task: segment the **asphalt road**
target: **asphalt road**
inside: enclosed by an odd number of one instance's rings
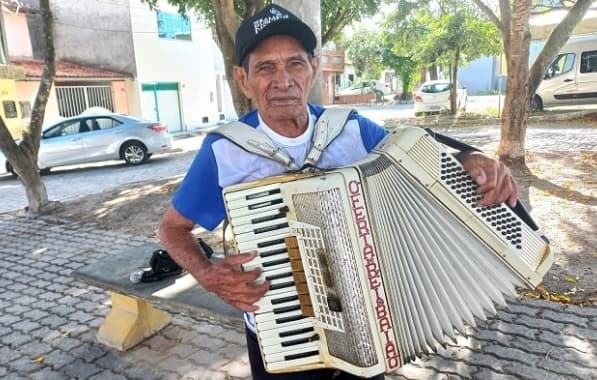
[[[56,168],[43,178],[50,200],[63,201],[98,193],[134,183],[165,179],[184,175],[202,141],[202,134],[184,138],[180,137],[175,140],[176,153],[155,155],[146,163],[140,166],[132,167],[120,161],[111,161],[93,164]],[[527,131],[527,148],[534,150],[597,150],[597,137],[594,126],[532,124]],[[444,131],[444,133],[484,149],[492,149],[497,145],[499,138],[499,126],[482,126],[480,127],[462,127]],[[9,175],[0,176],[0,213],[16,211],[28,205],[24,188],[18,180]],[[371,106],[359,108],[359,112],[381,124],[385,118],[408,117],[412,116],[412,105],[398,105],[389,107]],[[485,99],[471,102],[481,109],[497,99],[497,97],[481,97]]]

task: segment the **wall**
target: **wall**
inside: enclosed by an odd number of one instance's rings
[[[495,79],[494,75],[496,61],[496,57],[483,57],[470,62],[467,66],[458,68],[458,81],[462,85],[467,87],[467,93],[470,95],[475,95],[481,92],[494,90]]]
[[[137,85],[140,92],[142,83],[157,83],[170,82],[179,84],[181,110],[183,117],[183,128],[192,129],[204,126],[203,118],[208,117],[208,124],[216,123],[219,119],[217,104],[216,75],[215,70],[213,41],[210,30],[200,23],[191,14],[192,40],[173,40],[158,37],[157,21],[156,13],[152,12],[138,0],[130,0],[130,10],[134,44],[135,58],[137,65]],[[160,2],[160,11],[177,14],[177,9],[164,2]],[[147,110],[142,110],[145,116],[151,113]]]
[[[111,0],[107,1],[89,0],[52,0],[51,5],[55,17],[54,30],[54,37],[57,59],[129,74],[135,76],[135,66],[128,0]],[[143,9],[148,9],[146,4]]]
[[[27,19],[25,14],[21,13],[16,14],[10,11],[8,12],[3,12],[4,28],[7,31],[6,36],[9,57],[29,58],[33,57],[32,47],[31,47],[29,30],[27,24]]]

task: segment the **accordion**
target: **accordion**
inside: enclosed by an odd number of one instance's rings
[[[516,296],[516,286],[537,286],[553,262],[548,243],[530,217],[503,204],[490,207],[477,206],[476,184],[449,151],[420,128],[407,128],[390,134],[365,158],[352,166],[318,173],[282,175],[226,188],[223,194],[237,252],[258,251],[258,257],[243,266],[244,270],[262,268],[261,281],[270,280],[270,289],[256,305],[260,308],[255,313],[256,330],[266,369],[275,373],[321,368],[334,368],[360,376],[372,376],[395,371],[403,364],[434,350],[459,332],[465,335],[465,324],[475,328],[475,318],[484,319],[495,312],[495,305],[505,305],[507,295]]]

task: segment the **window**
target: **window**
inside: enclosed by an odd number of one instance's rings
[[[19,104],[21,112],[22,118],[29,118],[31,115],[32,108],[31,107],[31,102],[29,101],[19,101]]]
[[[71,135],[79,133],[80,125],[80,120],[69,120],[71,121],[64,122],[50,129],[44,134],[44,138],[53,138],[55,137]]]
[[[326,64],[329,62],[329,57],[326,55],[322,55],[321,58],[321,63]]]
[[[580,73],[597,73],[597,51],[588,51],[582,53],[581,56]]]
[[[110,129],[117,126],[121,124],[120,122],[114,119],[107,117],[99,117],[94,119],[92,123],[95,125],[99,126],[99,128],[103,130]]]
[[[160,38],[184,40],[191,40],[191,27],[190,20],[186,17],[179,14],[162,12],[158,11],[157,14],[157,18],[158,34]]]
[[[342,57],[338,56],[334,56],[333,58],[332,56],[332,63],[335,64],[342,64],[343,62],[343,61]]]
[[[17,118],[18,114],[17,115],[16,101],[6,100],[4,101],[3,102],[4,114],[7,119],[10,118]]]
[[[575,53],[568,53],[566,54],[562,54],[556,57],[554,61],[550,65],[545,76],[545,80],[571,71],[573,68],[575,60]]]

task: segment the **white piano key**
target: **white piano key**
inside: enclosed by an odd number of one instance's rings
[[[274,304],[270,302],[265,302],[258,304],[259,309],[254,313],[257,314],[270,313],[274,312],[274,309],[284,308],[287,307],[300,306],[300,301],[299,303],[298,297],[294,297],[294,299],[284,302],[282,302]]]
[[[285,251],[284,253],[264,257],[258,256],[252,260],[242,265],[245,270],[251,270],[256,268],[260,268],[264,271],[273,271],[272,265],[268,265],[279,261],[288,260],[288,255]],[[286,261],[288,269],[290,265],[289,261]],[[280,269],[279,267],[275,269]]]
[[[281,348],[281,350],[277,352],[273,352],[266,354],[264,352],[264,358],[267,363],[289,360],[284,357],[291,355],[298,355],[306,353],[311,351],[315,351],[319,349],[320,341],[314,341],[291,347],[290,349]]]
[[[312,329],[311,331],[298,334],[290,336],[282,337],[277,336],[264,339],[263,338],[259,341],[263,347],[270,346],[283,346],[289,342],[302,339],[307,339],[315,336],[315,333]]]
[[[309,329],[313,329],[314,325],[313,318],[307,318],[292,324],[288,324],[285,326],[280,326],[280,328],[273,330],[265,330],[263,331],[259,330],[259,335],[261,339],[282,339],[287,336],[291,337],[294,335],[301,334],[303,330]]]
[[[288,223],[288,219],[283,216],[278,216],[277,218],[272,218],[272,215],[268,215],[271,219],[266,220],[255,218],[256,219],[254,223],[249,223],[233,226],[235,233],[239,235],[247,233],[253,233],[259,235],[258,231],[267,229],[272,228],[280,229],[284,227]],[[279,212],[274,214],[279,215]]]
[[[280,331],[285,329],[290,328],[299,324],[305,322],[310,318],[312,322],[312,317],[302,317],[304,318],[282,322],[271,320],[266,321],[258,323],[258,330],[260,334],[265,331],[273,329]]]
[[[287,318],[302,317],[302,312],[299,307],[298,309],[285,312],[277,313],[272,312],[270,313],[266,313],[256,314],[255,317],[256,322],[259,323],[270,321],[278,322],[279,321]]]
[[[260,244],[277,241],[282,241],[289,236],[290,230],[289,228],[283,228],[283,229],[266,234],[259,234],[259,236],[255,236],[254,234],[244,234],[243,239],[239,241],[237,238],[237,246],[240,252],[246,252],[250,250],[256,249]],[[254,235],[252,238],[248,235]]]
[[[298,297],[296,289],[290,289],[285,292],[281,294],[271,296],[265,295],[254,304],[259,307],[268,308],[272,305],[276,303],[277,300],[282,300],[286,298],[292,298],[296,299]],[[282,301],[285,302],[287,301]]]
[[[266,368],[270,371],[282,370],[288,368],[296,368],[300,366],[312,364],[317,363],[321,363],[322,361],[319,355],[315,355],[307,357],[285,361],[279,361],[270,363],[266,363]]]
[[[236,191],[224,194],[227,201],[234,201],[239,199],[243,202],[246,202],[247,197],[253,198],[261,194],[264,194],[268,192],[280,190],[280,183],[274,183],[267,185],[261,186],[257,189],[253,188],[249,189]]]
[[[265,211],[264,212],[254,213],[246,215],[248,216],[239,217],[230,222],[231,226],[236,229],[235,231],[241,232],[243,227],[247,228],[256,224],[261,220],[268,218],[272,220],[287,220],[283,212],[280,207]]]

